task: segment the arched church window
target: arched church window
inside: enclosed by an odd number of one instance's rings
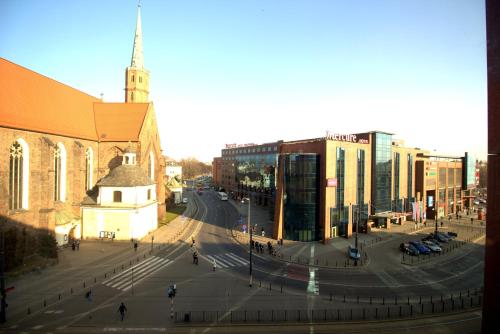
[[[20,143],[17,141],[11,145],[10,150],[10,160],[9,183],[9,209],[14,210],[22,208],[23,188],[23,149]]]
[[[64,201],[65,197],[66,177],[66,151],[64,147],[61,143],[58,143],[55,149],[54,154],[54,201]]]
[[[148,162],[148,176],[152,179],[154,180],[154,156],[153,152],[150,152]]]
[[[134,101],[134,92],[131,92],[131,101]]]
[[[135,78],[133,74],[131,77],[131,82],[134,82]]]
[[[92,148],[88,147],[86,151],[86,156],[85,177],[85,191],[91,190],[92,186],[92,179],[93,159],[93,152]]]
[[[120,191],[114,191],[113,194],[113,202],[118,202],[116,203],[122,202],[122,192]]]

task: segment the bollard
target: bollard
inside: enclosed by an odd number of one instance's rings
[[[344,294],[343,299],[344,304],[346,302],[346,298]]]
[[[370,306],[372,303],[372,297],[370,295]]]
[[[388,306],[387,311],[387,318],[390,318],[390,306]]]
[[[104,276],[104,278],[107,278],[107,273],[105,273]]]
[[[359,294],[357,297],[357,304],[359,304]]]
[[[378,319],[378,308],[375,308],[375,319]]]
[[[270,281],[269,286],[269,290],[271,291],[272,290],[271,283]]]
[[[96,278],[94,278],[94,283],[96,283]]]
[[[413,305],[410,305],[410,316],[413,316]]]
[[[362,311],[363,313],[363,318],[361,319],[365,320],[365,309],[364,307]],[[325,318],[325,320],[326,320],[326,319]]]
[[[382,303],[382,305],[385,305],[385,296],[383,296]]]
[[[58,294],[58,300],[61,300],[61,294]]]
[[[402,306],[400,306],[399,309],[399,317],[403,316],[402,315]]]
[[[116,269],[114,267],[113,272],[114,273],[116,273]]]
[[[71,288],[70,291],[71,294],[73,294],[73,288]]]
[[[410,299],[408,295],[407,297],[408,301],[407,302],[408,305],[410,305]]]
[[[340,311],[341,310],[337,309],[337,320],[340,320]]]
[[[282,285],[280,285],[280,293],[283,293]]]
[[[432,307],[432,313],[434,313],[434,303],[431,303]]]
[[[259,287],[261,287],[261,280],[259,280]]]
[[[394,305],[397,305],[397,296],[395,296],[395,301]]]

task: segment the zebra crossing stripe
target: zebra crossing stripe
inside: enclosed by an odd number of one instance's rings
[[[214,259],[215,257],[216,262],[221,265],[221,266],[225,268],[227,267],[231,267],[235,264],[233,264],[226,260],[216,255],[211,255],[212,259]]]
[[[243,265],[248,265],[249,263],[250,262],[246,260],[231,253],[227,253],[226,256],[227,256],[236,261],[237,261]]]
[[[134,284],[138,284],[139,283],[143,280],[156,272],[172,263],[174,263],[173,262],[169,260],[165,260],[161,265],[156,266],[156,268],[151,271],[146,275],[144,275],[140,278],[134,282]],[[132,284],[131,284],[127,287],[123,288],[123,291],[125,291],[129,290],[132,286]]]
[[[106,285],[109,282],[122,275],[123,275],[132,270],[132,268],[136,268],[136,267],[144,265],[149,262],[157,258],[158,257],[154,256],[150,258],[149,258],[146,260],[120,273],[102,282]]]
[[[110,286],[115,288],[120,289],[124,286],[126,286],[133,277],[134,281],[139,279],[145,275],[148,275],[150,272],[152,270],[159,266],[163,266],[164,262],[168,262],[168,260],[159,259],[156,261],[151,261],[148,265],[147,267],[144,267],[137,271],[131,271],[128,275],[121,277],[121,279]]]
[[[132,274],[134,279],[134,284],[138,283],[148,276],[152,274],[167,265],[173,263],[170,260],[159,257],[153,256],[147,260],[140,263],[113,277],[103,282],[103,284],[107,286],[125,291],[129,289],[132,285]]]
[[[156,256],[153,260],[143,264],[139,266],[139,265],[135,266],[124,272],[116,276],[112,279],[113,280],[106,285],[108,285],[112,287],[116,287],[118,285],[122,282],[128,279],[128,277],[132,275],[132,272],[137,275],[138,274],[145,270],[151,265],[156,263],[160,261],[161,259],[157,257]]]

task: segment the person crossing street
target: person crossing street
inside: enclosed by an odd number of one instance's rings
[[[124,303],[122,301],[118,309],[119,314],[120,312],[121,321],[123,321],[124,320],[125,312],[127,312],[127,309]]]

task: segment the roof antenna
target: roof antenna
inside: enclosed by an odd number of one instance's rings
[[[103,103],[103,96],[104,96],[103,92],[100,93],[101,100]]]

